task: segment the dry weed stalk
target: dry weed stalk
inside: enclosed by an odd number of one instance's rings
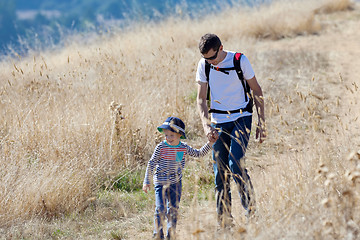
[[[112,101],[109,107],[112,112],[112,116],[113,122],[111,137],[110,146],[110,151],[111,161],[113,162],[117,162],[121,159],[120,156],[120,152],[121,134],[121,130],[120,121],[124,119],[121,112],[123,105],[117,103],[113,101]]]
[[[331,211],[323,221],[324,230],[323,235],[328,237],[330,236],[334,239],[338,239],[345,235],[349,239],[357,239],[360,235],[360,210],[359,205],[360,199],[360,195],[359,191],[360,187],[360,150],[357,152],[352,152],[346,160],[350,162],[351,168],[347,170],[343,176],[339,176],[336,172],[330,171],[328,166],[324,163],[320,163],[318,173],[325,179],[324,186],[327,191],[327,197],[320,202],[327,209]],[[347,232],[341,232],[341,229],[345,229]]]

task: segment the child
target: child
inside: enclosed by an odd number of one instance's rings
[[[153,238],[160,239],[164,239],[164,237],[162,221],[166,215],[168,221],[167,226],[167,240],[174,236],[176,227],[178,211],[182,188],[182,171],[185,165],[185,155],[189,155],[193,157],[204,157],[210,150],[215,141],[206,143],[200,150],[191,147],[185,143],[181,142],[180,139],[186,139],[185,132],[185,125],[181,119],[174,117],[169,117],[162,125],[157,128],[157,130],[165,134],[165,141],[163,141],[157,145],[151,158],[148,163],[143,184],[143,191],[147,192],[150,188],[150,177],[153,176],[156,203],[154,221],[154,233]],[[167,204],[167,209],[165,212],[165,204]]]

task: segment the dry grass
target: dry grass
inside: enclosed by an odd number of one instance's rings
[[[330,0],[332,1],[327,1],[326,3],[319,7],[315,9],[315,13],[331,13],[340,11],[344,11],[353,9],[353,5],[352,1],[348,0]]]
[[[0,235],[6,238],[49,239],[97,239],[102,238],[125,239],[144,239],[151,235],[153,196],[139,193],[114,192],[99,190],[105,181],[126,170],[143,168],[155,145],[162,137],[155,129],[167,116],[175,115],[183,119],[187,126],[187,134],[192,145],[200,146],[204,140],[194,101],[196,86],[194,78],[198,58],[197,41],[204,32],[215,32],[221,36],[226,49],[240,49],[250,58],[265,94],[269,138],[262,146],[251,140],[248,155],[248,163],[257,196],[258,217],[246,225],[239,204],[234,204],[234,215],[237,225],[233,232],[215,232],[215,212],[211,190],[205,190],[212,180],[210,157],[189,163],[185,181],[179,229],[180,239],[313,239],[356,239],[360,235],[359,183],[359,141],[357,93],[359,84],[348,76],[341,79],[335,70],[334,52],[309,50],[312,32],[321,35],[321,19],[315,9],[332,6],[344,6],[333,11],[348,9],[351,3],[347,1],[323,1],[315,5],[305,1],[300,9],[298,2],[290,3],[279,2],[253,10],[247,9],[232,9],[230,14],[208,17],[202,21],[170,19],[157,25],[148,24],[136,26],[132,31],[118,33],[111,37],[101,37],[85,45],[76,37],[71,38],[66,47],[57,51],[34,52],[28,57],[10,59],[0,63],[0,182]],[[298,34],[304,36],[303,46],[296,44]],[[109,110],[112,101],[123,105],[120,111],[115,105]],[[278,42],[257,39],[284,39]]]

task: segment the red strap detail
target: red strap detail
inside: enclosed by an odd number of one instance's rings
[[[242,54],[243,53],[236,53],[235,55],[235,59],[238,60],[239,60]]]

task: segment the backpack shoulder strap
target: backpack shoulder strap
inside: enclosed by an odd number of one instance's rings
[[[243,73],[241,68],[241,64],[240,62],[242,55],[242,53],[237,53],[239,52],[235,53],[233,60],[234,66],[235,69],[237,74],[238,74],[239,79],[242,81],[244,80]]]
[[[210,69],[211,65],[206,61],[205,62],[205,71],[206,79],[208,84],[207,95],[207,100],[211,99],[210,98],[210,90],[209,79]]]
[[[234,66],[237,71],[241,71],[242,73],[242,70],[240,66],[240,60],[242,56],[242,53],[236,52],[234,56],[233,62],[234,60]]]
[[[205,71],[206,79],[209,83],[209,77],[210,69],[210,65],[206,60],[205,62]]]
[[[248,84],[246,82],[244,78],[242,69],[241,68],[241,58],[243,54],[236,52],[233,59],[234,67],[239,78],[243,86],[245,93],[245,100],[248,101],[248,93],[251,97],[250,92],[250,88]]]

